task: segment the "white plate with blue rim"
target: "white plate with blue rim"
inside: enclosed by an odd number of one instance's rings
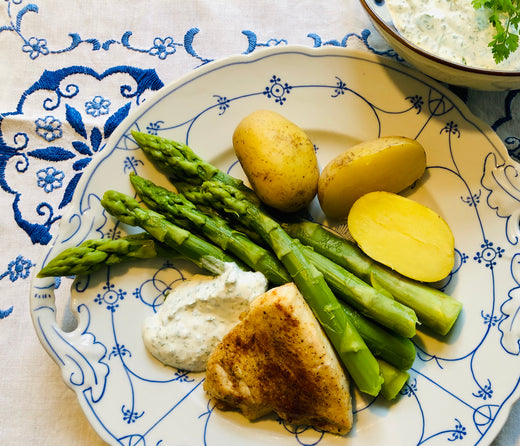
[[[429,78],[398,63],[367,53],[332,47],[315,49],[288,46],[268,49],[207,64],[159,91],[124,120],[79,182],[72,203],[49,250],[41,261],[43,265],[66,247],[77,246],[88,238],[117,237],[133,231],[106,214],[99,201],[107,188],[133,194],[127,175],[132,171],[166,186],[169,181],[153,167],[131,138],[131,130],[144,131],[187,143],[203,158],[237,177],[245,178],[233,152],[231,136],[236,124],[248,113],[261,108],[276,110],[305,129],[313,141],[321,167],[353,143],[385,135],[403,135],[417,139],[427,151],[427,172],[418,184],[405,194],[437,211],[450,224],[456,239],[456,266],[442,286],[444,291],[463,302],[464,308],[458,321],[447,337],[439,338],[420,330],[414,339],[418,352],[407,383],[393,402],[354,392],[355,426],[345,438],[308,428],[293,428],[272,415],[251,423],[237,413],[218,411],[202,389],[204,373],[191,373],[162,365],[147,352],[140,337],[142,320],[157,311],[166,291],[175,282],[200,271],[185,262],[156,259],[106,268],[86,277],[77,277],[71,287],[70,307],[77,320],[77,328],[67,333],[57,324],[55,279],[34,279],[30,296],[32,320],[41,343],[60,367],[65,382],[76,394],[84,413],[99,435],[110,445],[304,445],[387,444],[411,445],[428,444],[489,444],[502,427],[519,392],[520,283],[519,218],[520,183],[517,164],[510,159],[499,137],[485,124],[475,117],[455,95]],[[345,226],[324,220],[316,200],[309,209],[314,218],[345,234]]]

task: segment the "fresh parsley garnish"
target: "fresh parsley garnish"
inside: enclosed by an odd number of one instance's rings
[[[475,9],[486,8],[490,11],[489,21],[493,26],[495,30],[495,34],[489,45],[491,48],[494,59],[497,64],[507,59],[511,53],[515,52],[519,46],[518,26],[520,22],[520,0],[472,0],[472,4]]]

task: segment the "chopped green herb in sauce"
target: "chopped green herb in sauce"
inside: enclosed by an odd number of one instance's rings
[[[508,70],[520,70],[520,51],[516,51],[518,44],[518,25],[520,21],[519,0],[387,0],[387,5],[395,26],[402,36],[424,50],[447,60],[476,68]]]

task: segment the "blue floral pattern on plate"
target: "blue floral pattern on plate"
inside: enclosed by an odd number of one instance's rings
[[[517,251],[520,189],[516,166],[494,132],[472,116],[457,97],[426,77],[377,56],[336,48],[305,49],[291,46],[271,49],[208,64],[160,91],[122,121],[97,159],[81,172],[69,213],[62,218],[60,230],[42,263],[60,251],[92,237],[117,238],[133,229],[116,222],[103,211],[99,201],[106,188],[133,194],[127,176],[131,170],[167,186],[168,180],[156,171],[131,138],[130,131],[136,129],[186,142],[202,156],[234,175],[244,178],[231,146],[231,131],[245,114],[261,107],[280,111],[306,129],[313,140],[322,166],[351,143],[392,133],[417,138],[427,149],[428,165],[425,179],[405,193],[439,211],[455,232],[457,261],[451,276],[439,286],[465,303],[461,318],[446,339],[439,339],[422,330],[414,340],[418,353],[408,382],[392,405],[356,392],[355,401],[356,423],[352,433],[357,444],[383,444],[390,436],[397,445],[419,445],[447,441],[463,444],[489,444],[506,419],[510,405],[518,397],[520,325],[518,321],[520,274]],[[194,266],[159,258],[136,265],[117,265],[74,280],[71,305],[78,318],[78,328],[68,334],[57,327],[54,298],[55,280],[35,279],[31,293],[32,318],[43,345],[60,366],[65,380],[76,393],[88,419],[107,442],[114,445],[227,444],[329,445],[344,444],[344,439],[305,428],[295,429],[272,417],[250,424],[237,414],[217,411],[201,389],[204,376],[162,366],[148,355],[141,340],[140,326],[144,317],[154,313],[173,284],[195,272]],[[54,172],[44,172],[43,185],[49,188],[60,184]],[[111,106],[100,98],[91,98],[93,112]],[[311,217],[327,224],[316,203],[310,209]],[[52,120],[42,120],[49,138],[57,130]],[[76,149],[80,153],[92,149],[80,140]],[[342,225],[332,228],[344,234]]]

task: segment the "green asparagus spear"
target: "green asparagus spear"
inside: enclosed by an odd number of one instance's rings
[[[78,246],[67,248],[49,261],[38,273],[37,277],[52,277],[91,274],[104,265],[111,265],[137,259],[148,259],[160,256],[166,256],[172,258],[180,258],[180,253],[155,243],[154,239],[146,233],[141,233],[120,238],[115,240],[111,239],[97,239],[87,240]]]
[[[324,276],[331,289],[340,297],[366,316],[375,320],[386,327],[405,337],[410,338],[416,334],[417,317],[413,310],[382,293],[359,278],[321,254],[295,240],[300,246],[305,256]]]
[[[150,234],[145,232],[138,234],[130,235],[117,240],[107,239],[89,239],[77,247],[72,247],[63,251],[50,261],[38,275],[39,277],[56,276],[67,276],[93,273],[102,266],[140,259],[147,259],[159,256],[170,258],[185,258],[179,253],[154,239]],[[405,370],[412,366],[415,356],[415,349],[413,343],[407,338],[392,333],[368,319],[341,301],[343,309],[369,348],[376,357],[381,358],[398,368]]]
[[[164,170],[175,178],[194,184],[201,184],[203,178],[208,180],[220,176],[220,170],[214,166],[205,162],[196,155],[193,152],[189,147],[182,143],[163,138],[158,136],[135,131],[131,131],[132,135],[139,146],[152,160],[158,167]],[[182,172],[182,178],[177,177],[178,172]]]
[[[222,250],[209,242],[170,222],[162,215],[150,210],[142,208],[135,199],[125,194],[111,190],[107,190],[101,201],[102,206],[112,215],[122,222],[132,226],[139,226],[150,234],[157,240],[176,250],[182,255],[193,262],[198,266],[216,274],[222,273],[224,262],[234,262],[243,267],[235,258],[227,254]]]
[[[156,185],[152,182],[135,174],[130,174],[130,180],[138,195],[149,208],[162,214],[170,221],[186,229],[199,231],[211,241],[224,250],[228,251],[248,265],[251,269],[262,272],[272,285],[280,285],[291,281],[291,277],[276,256],[269,251],[252,242],[247,236],[231,228],[225,220],[215,215],[206,215],[198,210],[195,205],[183,196]]]
[[[371,395],[377,395],[381,389],[382,379],[377,361],[370,351],[327,284],[322,274],[307,260],[299,246],[287,234],[276,221],[264,212],[236,188],[217,182],[204,182],[197,192],[185,190],[187,197],[192,201],[204,203],[239,216],[244,224],[249,226],[264,238],[286,268],[320,323],[350,375],[360,390]]]
[[[391,293],[396,300],[411,308],[415,311],[420,323],[443,335],[447,334],[455,322],[462,308],[462,304],[444,293],[427,285],[415,282],[373,261],[363,253],[353,244],[331,233],[317,224],[308,222],[283,226],[291,236],[298,239],[359,277],[366,282],[374,285],[379,284]],[[198,184],[208,179],[218,180],[228,184],[233,184],[233,177],[221,171],[210,163],[204,162],[186,146],[169,140],[135,132],[134,137],[142,149],[159,165],[163,165],[176,178]],[[240,181],[234,179],[239,190],[247,190],[249,198],[255,194]],[[167,149],[172,145],[180,148],[176,151]],[[202,167],[198,167],[202,161]]]
[[[318,224],[306,221],[295,223],[284,223],[283,227],[291,236],[298,239],[304,244],[312,248],[367,282],[385,288],[398,301],[414,310],[420,323],[442,335],[446,335],[450,330],[457,319],[462,307],[462,303],[439,290],[425,284],[409,279],[374,261],[364,254],[357,245],[335,234]]]
[[[414,362],[416,355],[415,347],[412,341],[408,338],[392,332],[359,313],[344,302],[340,302],[344,311],[350,320],[366,343],[371,352],[378,358],[382,359],[399,369],[403,370],[407,370],[411,368]]]
[[[407,371],[396,368],[382,360],[378,359],[379,366],[384,380],[381,390],[381,394],[385,399],[390,400],[394,399],[402,389],[409,377],[409,373]]]
[[[213,165],[205,161],[196,155],[188,145],[158,136],[135,131],[131,131],[132,135],[139,146],[158,168],[162,170],[175,181],[179,180],[191,184],[200,185],[203,181],[212,180],[216,180],[235,187],[247,195],[247,197],[259,205],[260,202],[253,190],[249,188],[240,180],[222,171]]]
[[[108,239],[95,239],[87,240],[79,246],[66,249],[51,260],[38,275],[39,277],[80,275],[93,273],[102,266],[140,259],[148,259],[158,256],[170,258],[185,258],[173,249],[155,240],[150,234],[144,232],[139,234],[131,235],[116,240]],[[342,307],[368,346],[375,356],[383,359],[398,368],[406,370],[411,367],[415,357],[415,349],[412,342],[408,339],[390,332],[366,318],[358,312],[342,302]]]

